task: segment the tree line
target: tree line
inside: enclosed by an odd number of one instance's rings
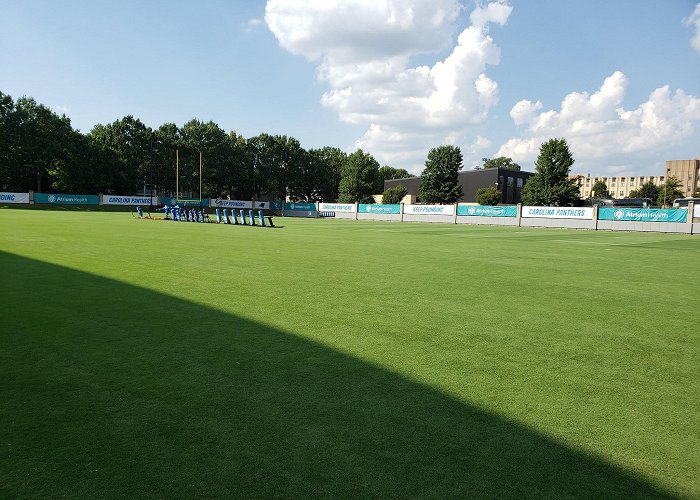
[[[99,124],[86,134],[73,129],[69,120],[29,97],[13,98],[0,92],[0,191],[123,194],[156,193],[168,196],[176,195],[176,183],[181,193],[198,195],[201,182],[203,196],[216,198],[289,200],[300,202],[349,202],[372,203],[374,195],[384,191],[384,180],[411,177],[406,170],[380,165],[374,157],[360,149],[349,155],[335,146],[304,150],[297,139],[284,135],[262,134],[249,138],[224,130],[215,123],[192,119],[181,127],[169,122],[153,130],[131,115],[105,125]],[[524,185],[521,195],[525,205],[577,205],[581,203],[577,182],[569,177],[574,160],[565,139],[557,137],[542,144],[535,165],[535,174]],[[458,146],[444,145],[430,150],[421,175],[418,200],[423,203],[454,203],[461,200],[463,193],[457,176],[464,163]],[[660,205],[669,205],[671,200],[682,196],[677,179],[669,178],[663,187],[646,184],[632,196],[650,198]],[[519,171],[521,166],[506,157],[485,158],[478,169],[501,168]],[[477,201],[483,204],[498,204],[502,194],[491,186],[477,192]],[[399,203],[407,193],[405,186],[396,186],[383,194],[383,203]],[[176,150],[179,158],[179,176],[175,176]],[[605,196],[599,186],[594,186],[595,196]],[[201,180],[199,165],[201,153],[203,160]]]
[[[383,192],[384,179],[410,177],[406,170],[380,165],[371,155],[360,150],[348,154],[336,147],[304,149],[297,139],[284,135],[261,134],[247,139],[233,131],[228,133],[215,123],[193,119],[180,127],[171,122],[152,129],[133,116],[127,116],[105,125],[99,124],[85,134],[73,129],[69,119],[28,97],[13,98],[0,91],[0,191],[124,194],[153,193],[175,196],[176,184],[182,192],[198,194],[200,183],[205,197],[240,199],[287,199],[302,202],[328,201],[373,202],[372,195]],[[179,157],[179,175],[176,183],[176,150]],[[200,152],[203,159],[202,175],[200,180]]]

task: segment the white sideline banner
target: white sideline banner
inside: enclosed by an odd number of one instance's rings
[[[154,205],[158,205],[157,200],[154,196],[153,201],[149,196],[144,197],[134,196],[125,196],[107,195],[103,195],[103,205],[150,205],[152,201]]]
[[[0,192],[0,203],[20,203],[29,204],[29,193]]]
[[[408,204],[404,206],[404,214],[427,215],[455,215],[455,205],[418,205]]]
[[[254,205],[252,201],[235,200],[221,199],[214,199],[210,200],[210,207],[228,208],[249,209]]]
[[[693,216],[695,218],[700,218],[700,204],[696,204],[694,205]]]
[[[593,207],[550,207],[528,206],[523,206],[521,216],[524,218],[539,218],[562,219],[593,219]]]
[[[319,203],[318,211],[327,211],[349,213],[356,213],[356,205],[353,203],[349,204],[331,203]]]

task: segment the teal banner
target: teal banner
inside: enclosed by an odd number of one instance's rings
[[[477,216],[500,217],[517,217],[517,206],[492,206],[470,205],[465,206],[459,205],[457,209],[457,216]]]
[[[99,196],[95,195],[58,194],[34,193],[34,202],[40,204],[64,204],[87,205],[99,205]]]
[[[160,203],[164,205],[175,206],[173,205],[188,206],[192,207],[197,206],[208,207],[210,203],[210,199],[204,198],[201,201],[197,200],[189,200],[183,201],[182,198],[179,202],[178,199],[174,197],[160,197]]]
[[[686,222],[687,218],[687,209],[663,209],[608,207],[603,207],[598,209],[598,220],[628,221],[663,222]]]
[[[389,214],[400,214],[400,204],[359,204],[358,209],[359,213],[366,213]]]
[[[284,203],[284,210],[297,211],[316,211],[316,203],[299,203],[293,202],[291,203]]]

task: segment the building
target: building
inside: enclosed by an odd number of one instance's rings
[[[501,204],[515,204],[521,202],[521,191],[526,182],[535,173],[522,171],[516,171],[498,168],[480,170],[462,171],[458,172],[458,181],[463,190],[463,196],[460,202],[471,203],[476,203],[476,191],[481,188],[490,187],[496,187],[502,194]],[[407,188],[407,195],[418,196],[421,177],[410,177],[402,179],[393,179],[384,181],[384,190],[401,185]]]
[[[685,197],[691,197],[696,190],[700,188],[700,159],[696,158],[691,160],[670,160],[666,161],[666,177],[676,177],[681,183],[680,189],[683,191]]]
[[[580,197],[585,199],[591,197],[591,189],[596,182],[602,180],[606,185],[608,191],[613,198],[619,199],[629,197],[631,192],[638,189],[644,184],[650,181],[654,184],[658,186],[662,185],[665,181],[665,176],[599,176],[591,177],[590,174],[575,174],[571,177],[576,179],[579,187]]]

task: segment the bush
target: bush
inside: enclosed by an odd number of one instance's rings
[[[397,185],[399,186],[387,188],[384,192],[382,198],[382,204],[396,204],[401,203],[401,200],[406,196],[407,192],[407,188],[402,185]]]
[[[481,205],[496,205],[502,201],[502,195],[500,191],[494,187],[488,187],[486,188],[481,188],[476,191],[475,197],[477,202]]]

